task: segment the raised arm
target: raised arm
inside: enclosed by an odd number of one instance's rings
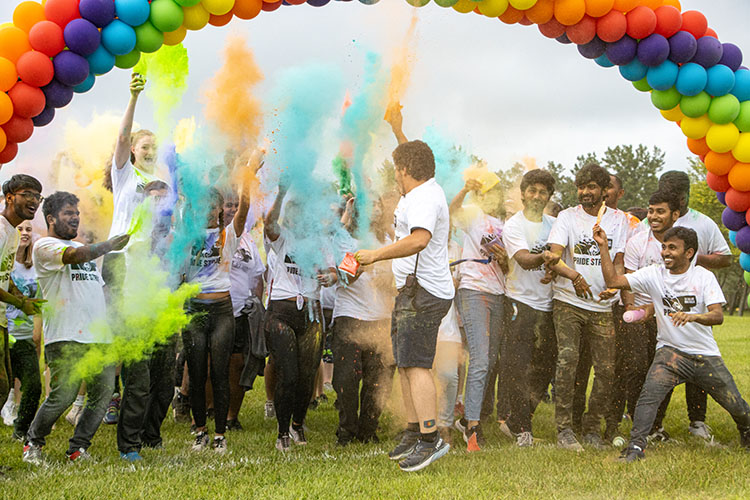
[[[112,238],[104,242],[78,247],[68,247],[63,254],[62,259],[63,264],[79,264],[92,261],[110,252],[123,249],[130,239],[130,234],[124,234]]]
[[[114,161],[116,168],[120,169],[124,167],[131,155],[131,136],[135,110],[138,98],[145,86],[145,79],[134,73],[131,79],[130,86],[130,90],[131,96],[119,130],[117,141],[115,149]]]
[[[388,110],[386,114],[386,120],[390,125],[393,132],[399,144],[402,144],[409,141],[408,140],[403,132],[403,118],[400,104],[393,104]]]
[[[280,228],[278,224],[281,209],[283,205],[283,201],[287,193],[288,187],[284,183],[280,183],[278,193],[271,208],[264,218],[264,229],[266,237],[271,241],[276,241],[280,235]]]
[[[263,158],[265,153],[265,149],[259,147],[253,151],[242,174],[242,185],[238,209],[233,221],[235,233],[238,237],[244,232],[250,205],[250,187],[253,179],[264,163]]]
[[[630,286],[628,281],[625,277],[621,258],[622,254],[617,253],[620,261],[618,265],[623,270],[618,273],[609,253],[607,236],[605,232],[599,225],[595,225],[593,231],[593,237],[599,246],[600,252],[602,271],[606,286],[611,289],[630,290]]]
[[[478,193],[482,186],[481,182],[474,179],[468,179],[463,187],[453,199],[449,206],[449,211],[450,215],[454,215],[457,211],[461,209],[466,196],[473,191]]]

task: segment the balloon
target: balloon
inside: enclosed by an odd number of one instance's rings
[[[11,119],[2,126],[8,141],[18,143],[24,142],[32,136],[34,127],[33,122],[31,118],[24,118],[17,115],[14,115]]]
[[[533,23],[539,25],[547,23],[553,19],[554,15],[554,0],[538,0],[530,9],[526,10],[526,17]]]
[[[750,164],[744,163],[736,163],[731,169],[728,174],[728,180],[730,185],[736,190],[742,192],[746,192],[750,191]]]
[[[750,271],[750,254],[746,253],[741,253],[739,261],[741,266],[744,271]]]
[[[700,65],[693,63],[688,63],[683,65],[679,68],[679,72],[676,83],[676,87],[681,94],[685,96],[695,96],[701,93],[705,88],[708,82],[708,75],[705,69]]]
[[[725,194],[726,193],[720,192],[716,192],[716,196],[718,201],[723,205],[726,207]]]
[[[750,132],[750,101],[744,101],[739,104],[739,110],[738,115],[734,121],[734,122],[742,132]]]
[[[89,77],[87,77],[87,81],[92,75],[103,75],[113,69],[115,62],[115,56],[108,51],[104,46],[100,46],[94,53],[87,58],[89,63],[90,71]],[[85,81],[78,85],[83,85],[87,82]]]
[[[719,62],[723,56],[723,46],[718,40],[712,37],[704,36],[704,37],[697,39],[697,51],[692,61],[701,65],[708,69],[719,63]]]
[[[599,18],[609,13],[613,8],[614,0],[586,0],[586,14],[592,17]]]
[[[86,57],[94,53],[101,43],[101,36],[99,31],[94,24],[82,18],[78,18],[71,21],[64,29],[64,36],[65,42],[70,50],[84,57]]]
[[[741,109],[739,100],[735,96],[728,94],[721,97],[714,98],[709,110],[709,117],[714,123],[721,124],[726,124],[735,121],[738,117]]]
[[[182,8],[172,0],[154,0],[150,6],[151,11],[150,20],[154,27],[163,32],[171,32],[177,30],[182,24],[184,20],[184,14]]]
[[[199,30],[206,26],[211,15],[205,10],[201,4],[183,8],[184,14],[184,18],[183,25],[189,30]],[[279,6],[282,2],[278,2]]]
[[[15,85],[18,80],[18,76],[16,66],[10,61],[4,58],[0,57],[0,92],[6,92]]]
[[[73,90],[76,93],[84,93],[89,91],[94,86],[96,78],[94,74],[90,74],[87,78],[83,83],[79,85],[74,87]],[[114,61],[114,56],[112,56],[112,57]]]
[[[49,83],[54,76],[54,67],[49,57],[41,52],[35,51],[29,51],[21,56],[18,61],[17,66],[18,74],[22,81],[37,87],[41,87]],[[15,142],[22,142],[20,141],[12,141]]]
[[[610,43],[616,42],[625,36],[627,29],[627,21],[626,17],[622,12],[615,10],[611,10],[610,12],[597,20],[597,36],[604,41]]]
[[[668,110],[672,109],[678,105],[682,96],[675,88],[671,87],[671,88],[660,90],[653,90],[651,94],[651,99],[654,106],[661,110]],[[651,86],[650,80],[647,80]]]
[[[13,115],[13,104],[9,96],[4,92],[0,92],[0,125],[6,123]]]
[[[705,139],[696,140],[688,138],[687,143],[688,149],[694,154],[700,156],[704,156],[711,151]]]
[[[178,29],[172,32],[164,33],[164,45],[172,46],[177,45],[185,39],[187,32],[186,28],[184,26],[180,26]]]
[[[62,28],[57,24],[51,21],[43,21],[33,26],[29,33],[29,41],[32,48],[45,54],[50,57],[54,57],[65,48],[65,42]]]
[[[687,138],[698,139],[704,138],[713,124],[706,114],[702,116],[697,118],[686,117],[681,123],[680,126],[683,133]]]
[[[262,9],[262,0],[235,0],[235,4],[233,10],[234,15],[239,18],[245,20],[253,19],[259,14]]]
[[[741,250],[744,253],[750,252],[750,227],[744,227],[737,232],[735,236],[735,246]],[[747,277],[745,277],[745,278],[747,282]]]
[[[135,49],[128,54],[117,56],[116,57],[115,65],[119,68],[124,69],[128,69],[133,67],[139,62],[141,55],[140,51]]]
[[[652,89],[648,83],[647,78],[643,78],[643,79],[632,83],[635,89],[636,88],[638,91],[643,92],[650,92],[653,90]]]
[[[561,23],[555,19],[551,19],[550,21],[545,24],[539,25],[538,29],[545,37],[555,39],[563,35],[566,30],[566,26]]]
[[[719,153],[711,151],[706,154],[704,162],[707,170],[715,175],[720,176],[729,174],[729,173],[737,163],[737,161],[731,153]]]
[[[0,57],[3,57],[15,64],[22,54],[31,50],[31,46],[29,42],[27,33],[13,25],[0,28]]]
[[[672,88],[676,83],[679,71],[678,65],[671,61],[665,60],[662,64],[656,67],[649,68],[647,75],[648,82],[651,87],[657,90],[664,91]],[[675,88],[675,92],[679,93]]]
[[[657,34],[653,34],[639,42],[637,50],[637,57],[644,65],[652,67],[658,66],[668,59],[670,52],[670,46],[668,40],[662,36]]]
[[[645,79],[648,71],[648,67],[646,66],[637,59],[633,59],[630,63],[620,66],[619,70],[622,76],[627,80],[633,82]]]
[[[72,87],[63,84],[55,79],[48,85],[41,90],[43,90],[47,100],[47,107],[62,108],[71,102],[74,92]]]
[[[44,4],[44,10],[46,19],[57,24],[63,29],[72,19],[80,18],[78,0],[47,0]]]
[[[744,277],[745,281],[749,286],[750,284],[750,272],[745,271],[744,273]],[[746,252],[744,253],[749,253],[747,252]]]
[[[45,97],[43,92],[38,88],[22,82],[18,82],[15,86],[8,91],[8,95],[12,101],[15,114],[27,118],[31,118],[41,113],[45,106]]]
[[[695,37],[689,33],[684,31],[680,31],[669,39],[670,49],[670,60],[679,64],[685,63],[691,61],[694,57],[697,51],[697,41]]]
[[[737,71],[742,64],[743,56],[741,49],[735,45],[730,43],[722,43],[722,57],[718,63],[729,67],[733,71]]]
[[[103,28],[113,21],[115,16],[115,3],[111,0],[80,0],[79,9],[81,16],[92,23],[99,28]]]
[[[740,137],[737,144],[732,152],[733,156],[736,158],[738,162],[746,163],[750,163],[750,133],[746,133],[742,132],[744,133],[740,133]]]
[[[627,34],[633,38],[638,39],[643,39],[654,33],[657,23],[657,17],[653,10],[644,6],[639,6],[627,13]]]
[[[44,13],[44,8],[40,3],[32,1],[24,1],[17,5],[13,13],[13,24],[17,27],[28,33],[34,25],[46,19]]]
[[[636,56],[638,44],[636,40],[627,35],[623,35],[619,40],[608,44],[606,51],[606,54],[610,61],[618,65],[624,65],[633,61]]]
[[[578,50],[580,54],[589,59],[597,59],[605,54],[606,47],[606,43],[602,41],[597,37],[594,37],[591,41],[586,44],[578,46]]]
[[[155,52],[163,45],[164,37],[163,33],[154,27],[150,22],[147,22],[135,28],[136,36],[136,49],[143,53],[148,53]]]
[[[690,33],[697,39],[704,36],[708,28],[708,24],[706,18],[702,13],[692,10],[694,11],[685,11],[682,15],[682,25],[681,30]]]
[[[744,227],[748,225],[745,217],[745,213],[739,212],[734,211],[727,207],[724,210],[722,214],[722,221],[729,230],[738,231]]]
[[[234,5],[234,0],[202,0],[202,4],[207,11],[211,14],[216,15],[223,15],[229,13],[232,9]],[[304,0],[303,1],[298,3],[304,3]],[[506,5],[507,7],[507,0]]]
[[[133,27],[139,26],[146,22],[149,18],[150,13],[150,9],[148,0],[114,0],[117,17],[123,22]]]
[[[568,26],[576,24],[584,17],[586,9],[586,4],[584,0],[556,0],[554,6],[554,17],[562,24]]]
[[[729,93],[735,86],[735,76],[731,69],[726,66],[717,64],[707,70],[708,81],[706,87],[706,92],[715,97],[723,96]]]
[[[32,119],[33,123],[35,127],[42,127],[47,125],[52,122],[55,116],[55,108],[49,107],[45,107],[44,111]]]
[[[679,106],[676,106],[670,110],[661,110],[661,114],[666,120],[674,122],[678,122],[685,118],[685,116],[682,112]]]
[[[315,7],[320,7],[324,6],[330,2],[330,0],[311,0],[313,1],[308,0],[307,3],[312,6]],[[378,2],[380,0],[367,0],[364,2],[360,1],[360,2],[368,4],[374,4]],[[450,6],[452,5],[448,5],[446,6]]]
[[[726,192],[725,199],[727,207],[737,212],[747,212],[750,207],[750,192],[742,192],[730,187]]]
[[[16,143],[8,142],[5,147],[0,154],[0,164],[6,164],[13,160],[16,156],[18,152],[18,147]]]
[[[471,12],[475,10],[477,6],[476,1],[472,0],[459,0],[453,5],[453,9],[461,13],[467,13]],[[261,9],[265,11],[274,10],[279,7],[277,3],[268,4],[268,2],[264,1]]]
[[[189,7],[197,5],[202,0],[175,0],[179,5],[185,7]]]
[[[735,85],[731,92],[736,97],[742,102],[750,100],[750,70],[744,69],[742,68],[735,72]]]
[[[728,231],[728,234],[729,240],[732,245],[736,246],[736,238],[737,232],[735,231]],[[726,193],[721,193],[725,196],[723,197],[726,198]],[[725,202],[723,204],[726,206]]]
[[[712,99],[707,93],[703,92],[695,96],[685,96],[681,99],[680,106],[682,111],[687,117],[694,118],[700,117],[708,113]]]
[[[706,181],[709,187],[713,190],[719,192],[725,192],[731,187],[728,182],[727,176],[716,176],[709,172],[706,175]]]
[[[524,19],[524,13],[510,6],[509,5],[503,14],[499,16],[499,19],[506,24],[512,25],[518,23]]]
[[[83,82],[88,76],[90,72],[88,61],[79,55],[71,51],[66,50],[57,55],[53,60],[55,71],[55,76],[57,80],[66,85],[73,87]]]
[[[682,16],[679,10],[672,6],[665,5],[658,8],[654,11],[657,19],[655,33],[659,34],[667,38],[669,38],[678,32],[682,26]]]
[[[227,25],[233,18],[233,14],[230,10],[230,12],[222,16],[218,16],[211,14],[209,18],[209,24],[213,26],[220,27]]]
[[[580,45],[590,42],[596,35],[596,21],[592,18],[588,16],[584,16],[583,19],[576,24],[567,28],[566,33],[569,39],[574,43]]]
[[[722,125],[714,124],[709,130],[706,136],[707,143],[712,150],[718,153],[723,153],[730,152],[738,144],[740,131],[733,123],[728,123]]]
[[[136,37],[135,30],[130,26],[119,20],[115,20],[102,30],[102,44],[109,52],[115,55],[124,55],[129,53],[135,48],[136,42]]]
[[[606,68],[610,68],[616,65],[610,61],[607,57],[605,53],[594,60],[600,66]]]

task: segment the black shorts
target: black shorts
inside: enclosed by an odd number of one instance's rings
[[[247,346],[250,340],[250,334],[248,316],[243,314],[238,317],[235,317],[235,329],[234,342],[232,351],[232,355],[237,353],[244,354]]]
[[[432,368],[435,354],[439,327],[442,320],[450,308],[451,300],[436,297],[418,285],[413,298],[402,291],[397,295],[391,321],[391,332],[394,360],[399,368],[419,367],[428,369]]]

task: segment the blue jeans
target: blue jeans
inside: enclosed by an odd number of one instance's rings
[[[479,421],[488,375],[492,370],[497,360],[498,356],[503,318],[503,296],[464,289],[459,289],[457,295],[459,311],[463,322],[469,359],[467,371],[465,394],[465,417],[467,421]]]

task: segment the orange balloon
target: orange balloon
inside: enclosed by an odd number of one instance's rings
[[[15,64],[22,54],[31,50],[27,33],[15,26],[7,26],[0,29],[0,57],[3,57]]]
[[[667,5],[672,6],[676,8],[681,11],[682,8],[679,0],[665,0],[663,5]]]
[[[612,10],[614,6],[614,0],[586,0],[586,14],[592,17],[596,18],[604,16]]]
[[[40,3],[31,1],[24,1],[17,6],[13,14],[13,24],[28,33],[35,24],[46,19],[44,13],[44,8]]]
[[[532,22],[539,25],[547,23],[554,17],[554,0],[538,0],[537,3],[525,12],[526,17]]]
[[[236,0],[233,10],[234,15],[239,18],[245,20],[253,19],[261,12],[263,1],[261,0]]]
[[[639,0],[615,0],[614,3],[613,8],[624,13],[628,12],[640,4]]]
[[[737,163],[732,168],[728,175],[728,180],[730,184],[735,190],[743,192],[750,191],[750,164],[742,163]]]
[[[17,70],[15,64],[5,58],[0,57],[0,92],[6,92],[16,84],[18,80]]]
[[[654,10],[663,5],[663,0],[641,0],[641,5],[648,7]]]
[[[508,24],[516,24],[524,18],[524,11],[521,11],[509,5],[507,9],[499,18],[502,22]]]
[[[219,27],[227,25],[231,21],[233,17],[233,13],[231,11],[226,14],[222,15],[217,15],[211,14],[209,19],[209,23],[213,26]]]
[[[13,115],[13,105],[11,100],[9,96],[4,92],[0,92],[0,125],[7,123]]]
[[[707,143],[705,138],[698,139],[694,139],[688,138],[687,143],[688,149],[693,153],[699,156],[704,155],[711,151]]]
[[[4,150],[7,144],[7,138],[5,132],[0,127],[0,151]]]
[[[704,162],[707,170],[712,173],[718,176],[722,176],[727,174],[737,162],[732,153],[717,153],[711,150],[706,156]]]
[[[586,4],[584,0],[558,0],[555,2],[554,13],[555,18],[562,24],[567,26],[571,26],[576,24],[582,20],[585,14],[586,8]]]
[[[177,45],[182,42],[185,38],[188,30],[184,26],[180,26],[177,30],[170,32],[164,33],[164,45],[171,46]]]

